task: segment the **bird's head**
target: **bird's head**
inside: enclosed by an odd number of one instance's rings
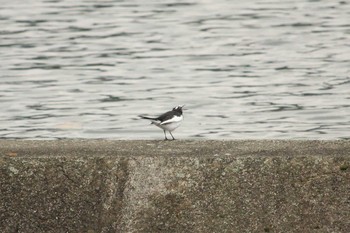
[[[181,105],[178,106],[173,108],[173,111],[176,111],[182,113],[184,109],[185,111],[186,109],[185,110],[184,107],[186,105],[179,106]]]

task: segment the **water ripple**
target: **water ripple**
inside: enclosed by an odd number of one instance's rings
[[[156,1],[135,2],[106,0],[102,1],[76,1],[42,0],[19,4],[14,1],[7,1],[1,5],[0,28],[0,108],[0,138],[112,138],[127,139],[162,138],[162,131],[137,118],[139,114],[157,115],[179,104],[186,104],[185,122],[175,133],[178,138],[244,139],[249,138],[311,139],[350,139],[350,94],[349,41],[350,27],[349,20],[350,4],[344,1],[321,2],[304,0],[290,1],[248,1],[238,4],[228,1],[200,1],[192,0],[160,2]]]

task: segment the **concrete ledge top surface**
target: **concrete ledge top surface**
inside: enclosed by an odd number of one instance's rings
[[[321,140],[177,140],[173,141],[151,140],[94,140],[67,139],[63,140],[0,140],[0,157],[54,157],[67,156],[71,157],[78,156],[167,156],[203,157],[220,156],[226,157],[239,156],[340,156],[350,156],[350,141],[342,140],[323,141]]]

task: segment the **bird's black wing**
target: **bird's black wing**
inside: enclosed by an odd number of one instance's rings
[[[157,119],[158,120],[161,122],[167,121],[167,120],[171,119],[174,115],[178,115],[178,113],[174,111],[169,111],[159,116]]]

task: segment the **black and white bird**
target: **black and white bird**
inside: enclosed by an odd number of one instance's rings
[[[164,130],[165,140],[169,140],[168,139],[166,135],[166,131],[168,131],[174,140],[176,140],[175,139],[171,132],[173,131],[180,126],[184,118],[183,115],[183,110],[184,105],[182,106],[178,106],[174,108],[170,111],[164,113],[159,116],[154,118],[140,115],[141,119],[147,119],[153,121],[150,123]]]

